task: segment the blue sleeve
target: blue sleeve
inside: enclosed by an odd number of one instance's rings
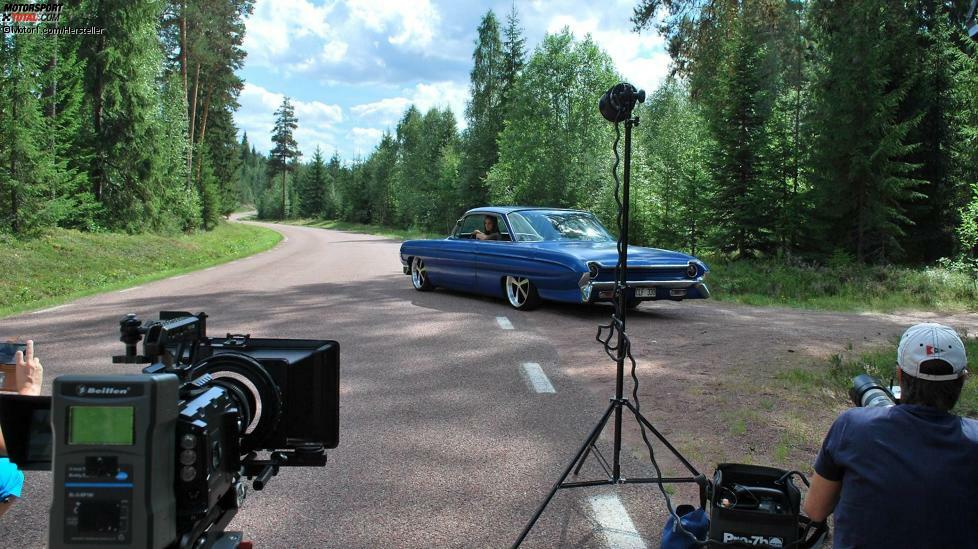
[[[844,468],[838,464],[839,450],[845,430],[846,424],[846,417],[845,414],[836,419],[825,438],[821,449],[815,461],[814,468],[819,475],[828,480],[837,482],[842,480]]]
[[[20,497],[24,479],[23,473],[17,469],[16,465],[10,462],[8,458],[4,457],[0,459],[0,498],[4,498],[10,496]]]

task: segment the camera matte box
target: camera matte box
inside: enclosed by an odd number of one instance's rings
[[[321,443],[326,448],[335,448],[339,441],[339,383],[340,351],[338,342],[327,340],[256,338],[248,337],[243,344],[224,344],[219,337],[210,340],[211,355],[216,356],[224,352],[244,352],[262,364],[280,389],[284,409],[278,427],[266,443],[266,447],[279,449],[308,443],[313,444]]]

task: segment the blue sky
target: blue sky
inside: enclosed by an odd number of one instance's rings
[[[241,73],[245,83],[235,120],[258,150],[268,152],[274,112],[286,95],[292,98],[300,126],[296,134],[305,162],[319,145],[328,157],[336,150],[344,160],[369,155],[385,130],[392,130],[405,109],[412,103],[424,110],[434,107],[450,107],[464,129],[464,110],[478,24],[487,10],[492,9],[504,25],[513,1],[474,2],[443,0],[256,0],[254,13],[248,20],[244,46],[248,55]],[[629,21],[635,0],[581,1],[515,1],[527,42],[528,55],[547,33],[557,32],[567,25],[579,39],[588,33],[615,61],[618,71],[629,81],[651,92],[666,75],[669,61],[662,38],[652,33],[635,34]]]

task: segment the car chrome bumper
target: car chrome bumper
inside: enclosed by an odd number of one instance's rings
[[[664,288],[672,290],[683,290],[696,289],[703,298],[709,298],[711,295],[702,277],[689,280],[651,281],[627,281],[625,286],[633,288]],[[583,277],[580,284],[582,302],[590,302],[603,291],[613,290],[615,287],[615,281],[608,281],[590,282]]]

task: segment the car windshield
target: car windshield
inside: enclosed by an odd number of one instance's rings
[[[531,210],[511,213],[509,219],[512,229],[520,241],[583,241],[600,242],[614,240],[611,236],[595,217],[589,213],[579,212],[558,212],[536,211]]]

